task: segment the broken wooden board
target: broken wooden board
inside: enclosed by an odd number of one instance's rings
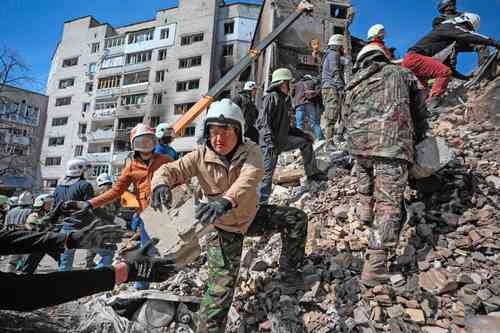
[[[303,168],[298,169],[284,170],[283,169],[276,172],[273,178],[273,183],[276,184],[300,183],[300,179],[305,175]]]

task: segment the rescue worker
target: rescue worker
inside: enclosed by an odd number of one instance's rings
[[[156,128],[156,136],[158,140],[158,144],[155,148],[154,153],[161,155],[165,155],[171,158],[171,160],[178,160],[178,154],[176,150],[170,145],[174,139],[175,135],[173,128],[167,123],[160,123]]]
[[[243,113],[245,120],[246,127],[245,132],[245,136],[257,144],[259,141],[259,134],[255,126],[256,121],[258,116],[258,112],[257,108],[255,104],[255,99],[257,92],[257,84],[253,81],[249,81],[244,84],[243,90],[238,93],[233,99],[232,97],[233,102],[239,106]]]
[[[53,219],[50,213],[53,205],[53,196],[50,194],[44,194],[37,196],[33,205],[33,211],[26,220],[25,229],[36,232],[41,232],[49,229]],[[25,274],[33,274],[46,253],[42,252],[35,252],[37,253],[32,253],[27,256],[21,269],[21,272]],[[59,265],[60,257],[60,252],[51,252],[46,254],[50,255]]]
[[[86,268],[99,268],[111,265],[113,260],[114,255],[114,251],[103,249],[98,249],[97,251],[89,250],[87,253],[85,261],[86,261]],[[97,195],[101,194],[111,189],[113,182],[110,176],[106,173],[102,173],[97,177],[96,181],[98,189]],[[111,217],[115,217],[119,213],[120,207],[120,200],[115,200],[115,201],[103,207],[103,208]],[[100,257],[99,261],[96,266],[94,261],[96,254]]]
[[[437,9],[440,14],[440,15],[434,18],[432,24],[433,29],[435,28],[445,21],[459,16],[463,14],[463,13],[457,11],[456,0],[440,0],[437,5]]]
[[[285,68],[274,70],[272,77],[272,82],[263,101],[263,106],[259,113],[257,123],[257,127],[259,131],[259,142],[264,160],[264,176],[259,186],[260,198],[260,204],[267,204],[272,191],[272,179],[277,163],[279,154],[281,153],[299,148],[303,157],[305,173],[309,181],[325,181],[328,179],[325,174],[317,169],[312,143],[314,142],[314,138],[310,135],[295,127],[291,127],[290,115],[292,108],[290,93],[290,83],[293,78],[291,71]]]
[[[367,39],[370,45],[371,44],[375,44],[383,48],[385,51],[388,58],[391,59],[393,58],[392,53],[390,49],[386,47],[385,42],[385,27],[381,24],[376,24],[369,29],[367,35]]]
[[[14,208],[18,206],[19,197],[17,196],[11,196],[13,197],[9,197],[8,202],[9,210]]]
[[[154,150],[157,144],[157,139],[155,130],[141,123],[132,128],[130,137],[130,141],[133,152],[132,159],[127,162],[118,179],[111,189],[89,200],[85,203],[86,209],[103,207],[115,201],[120,199],[121,195],[127,191],[131,184],[133,187],[133,192],[137,198],[139,203],[139,207],[137,211],[137,218],[140,220],[141,242],[142,247],[149,241],[149,237],[140,218],[139,214],[149,205],[151,186],[150,182],[154,172],[164,164],[172,161],[171,157],[155,154]],[[147,289],[150,285],[146,283],[137,283],[135,289]],[[150,255],[154,254],[154,250],[151,250]]]
[[[409,49],[402,62],[402,66],[413,71],[425,87],[429,79],[435,79],[428,102],[430,109],[434,109],[440,106],[443,94],[446,92],[448,83],[452,75],[458,73],[454,69],[454,65],[448,61],[455,58],[455,55],[461,52],[467,52],[472,51],[475,45],[482,45],[493,46],[500,50],[500,42],[494,39],[478,34],[480,23],[480,17],[472,13],[465,13],[458,17],[444,21]]]
[[[244,235],[255,236],[268,231],[282,232],[283,246],[280,261],[280,269],[288,274],[283,279],[288,282],[300,280],[298,269],[303,258],[307,231],[307,215],[297,208],[262,205],[258,207],[258,199],[257,186],[264,173],[262,158],[258,145],[246,140],[244,135],[245,121],[240,108],[228,98],[211,104],[204,123],[205,144],[175,162],[164,165],[155,173],[152,182],[151,206],[155,209],[169,208],[172,196],[171,190],[178,185],[183,184],[193,177],[197,177],[207,202],[202,203],[195,217],[204,225],[214,225],[216,232],[208,241],[208,261],[209,273],[208,286],[202,301],[200,332],[224,332],[228,312],[232,302],[232,298],[239,269]]]
[[[90,169],[91,165],[87,159],[81,158],[78,158],[69,160],[66,166],[65,176],[58,184],[53,194],[54,196],[54,207],[68,201],[83,201],[88,200],[94,196],[94,190],[92,184],[86,179],[87,173]],[[72,249],[66,249],[60,259],[59,271],[69,271],[73,269],[74,258],[76,250]],[[67,233],[73,231],[74,229],[70,224],[66,224],[62,231]]]
[[[328,143],[337,143],[343,139],[338,135],[334,139],[335,127],[340,115],[345,83],[344,80],[344,67],[343,60],[344,36],[339,34],[335,34],[330,37],[328,44],[328,48],[325,52],[322,65],[322,91],[324,110],[321,120],[322,127],[324,131],[325,137]]]
[[[320,123],[320,113],[321,95],[319,90],[317,89],[315,79],[310,75],[308,74],[303,76],[301,80],[297,82],[294,86],[293,94],[295,111],[295,119],[296,127],[301,130],[304,130],[304,119],[306,119],[311,129],[313,130],[316,140],[323,140],[324,138]]]
[[[7,229],[12,230],[23,230],[28,216],[32,213],[33,197],[30,192],[24,191],[19,197],[17,201],[17,205],[13,208],[9,210],[6,216],[5,221],[5,225]],[[18,268],[22,265],[23,260],[23,254],[14,254],[9,257],[7,271],[10,272],[16,272]]]
[[[357,164],[358,192],[361,204],[360,219],[369,226],[368,246],[361,279],[364,284],[370,287],[386,282],[389,276],[388,266],[390,254],[395,248],[401,226],[404,193],[408,180],[408,172],[410,164],[414,163],[414,145],[425,137],[428,126],[426,120],[425,97],[416,77],[409,71],[390,62],[383,48],[378,45],[367,45],[360,51],[355,64],[356,73],[346,89],[345,114],[347,140],[349,153],[355,158]]]

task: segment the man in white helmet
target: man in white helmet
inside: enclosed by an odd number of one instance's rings
[[[281,68],[274,71],[272,77],[272,82],[263,100],[263,107],[261,108],[257,122],[257,127],[260,133],[259,141],[264,160],[264,176],[259,186],[260,198],[260,204],[267,204],[272,191],[272,179],[277,163],[278,157],[280,153],[296,149],[300,149],[304,162],[305,173],[309,181],[327,181],[326,175],[318,170],[312,145],[314,140],[312,136],[291,125],[290,113],[293,109],[290,94],[291,90],[292,72],[286,68]]]
[[[232,98],[233,102],[239,106],[243,113],[245,120],[246,127],[245,132],[245,136],[253,141],[253,142],[258,143],[259,137],[259,133],[255,127],[255,123],[258,116],[258,112],[257,108],[255,104],[255,99],[257,92],[257,84],[253,81],[249,81],[244,84],[243,90],[238,93],[237,95]]]
[[[154,153],[161,155],[165,155],[169,157],[173,160],[177,160],[178,156],[177,151],[170,145],[174,139],[175,135],[174,129],[167,123],[160,123],[156,128],[156,136],[158,140],[158,143],[155,148]]]
[[[41,194],[35,198],[35,201],[33,205],[33,211],[28,217],[25,224],[25,229],[36,232],[45,231],[49,229],[52,222],[52,217],[50,213],[53,206],[53,195],[49,194]],[[60,259],[60,252],[51,252],[47,253],[43,252],[36,252],[28,255],[25,259],[21,271],[24,274],[33,274],[36,270],[39,264],[45,255],[46,254],[53,258],[56,263],[59,263]]]
[[[18,198],[17,206],[9,211],[6,216],[5,220],[5,224],[6,228],[13,230],[20,230],[24,229],[24,226],[28,217],[32,212],[33,200],[33,195],[29,192],[25,190]],[[22,262],[23,255],[15,254],[9,257],[8,266],[8,272],[15,272]]]
[[[335,34],[330,37],[327,50],[325,52],[322,65],[322,91],[324,110],[321,121],[326,140],[330,143],[337,143],[342,140],[339,135],[334,138],[335,130],[335,126],[340,115],[343,95],[345,86],[344,77],[343,53],[344,51],[344,36],[339,34]]]
[[[472,13],[463,13],[462,15],[445,21],[436,27],[428,34],[421,39],[413,46],[408,51],[402,62],[402,66],[412,70],[424,86],[427,86],[427,81],[431,79],[436,79],[430,92],[428,101],[429,109],[437,109],[441,104],[443,95],[446,93],[448,83],[452,75],[460,79],[469,79],[456,71],[454,61],[458,53],[474,51],[474,47],[479,45],[492,46],[500,50],[500,42],[494,39],[482,35],[478,33],[480,24],[480,17]]]
[[[208,286],[202,302],[200,332],[224,332],[228,312],[232,302],[232,298],[239,270],[244,235],[256,236],[268,231],[282,232],[283,246],[280,261],[280,268],[288,273],[288,277],[299,269],[304,253],[307,228],[307,215],[297,208],[262,205],[258,207],[257,185],[264,174],[262,156],[258,145],[244,139],[245,120],[239,107],[228,99],[224,99],[211,105],[204,122],[205,143],[192,152],[172,163],[166,164],[155,173],[152,182],[151,207],[155,209],[169,208],[172,196],[171,191],[175,186],[186,183],[191,177],[197,177],[207,202],[202,203],[196,214],[196,218],[204,225],[214,225],[216,232],[208,238],[208,257],[209,275]]]
[[[440,0],[437,5],[437,9],[440,14],[440,15],[434,18],[432,23],[432,27],[435,28],[445,21],[451,19],[455,18],[463,14],[462,12],[457,11],[457,7],[456,0]]]
[[[67,162],[65,176],[58,184],[54,192],[54,207],[68,201],[85,201],[91,199],[94,195],[94,190],[92,185],[86,178],[91,166],[90,162],[86,159],[82,158],[76,158]],[[67,249],[61,257],[59,268],[60,271],[69,271],[73,269],[73,263],[76,250],[72,249]],[[63,231],[67,233],[74,230],[68,224]]]
[[[386,54],[389,59],[394,59],[393,52],[396,49],[390,49],[386,47],[385,40],[386,33],[385,28],[382,24],[376,24],[369,29],[367,35],[367,39],[369,43],[370,44],[374,44],[379,46],[383,48]]]

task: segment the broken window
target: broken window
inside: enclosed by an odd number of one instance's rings
[[[63,89],[74,86],[74,78],[69,78],[67,79],[63,79],[59,81],[59,89]]]
[[[162,104],[162,93],[154,93],[153,96],[153,104],[158,105]]]
[[[196,80],[182,81],[177,82],[177,84],[176,91],[180,92],[190,90],[198,89],[199,87],[199,79]]]
[[[348,11],[348,7],[338,5],[334,4],[330,4],[330,16],[334,18],[345,19],[347,18]]]
[[[151,60],[152,52],[153,51],[143,51],[145,52],[140,52],[129,54],[126,57],[126,64],[135,64],[147,62]]]
[[[52,126],[54,127],[59,126],[63,126],[67,124],[68,122],[68,117],[60,117],[56,118],[53,118],[52,121]]]
[[[62,137],[49,137],[48,146],[55,146],[64,145],[64,143],[65,139],[63,135]]]
[[[105,48],[111,48],[120,46],[124,44],[124,37],[122,36],[123,37],[118,37],[107,39],[105,41]]]
[[[223,56],[226,57],[233,56],[234,49],[234,45],[232,44],[228,44],[223,46]]]
[[[64,59],[62,65],[62,67],[69,67],[76,66],[78,63],[78,57],[74,57],[72,58]]]
[[[154,36],[154,29],[146,29],[148,30],[137,31],[139,32],[130,33],[128,36],[128,44],[130,44],[153,40]]]
[[[177,115],[182,115],[188,112],[188,110],[196,103],[192,102],[190,103],[175,104],[174,109],[174,114]]]
[[[235,23],[234,21],[231,21],[224,23],[224,33],[225,35],[234,33],[234,29]]]
[[[133,95],[122,96],[121,101],[121,105],[145,104],[145,99],[147,94],[135,94]]]
[[[184,36],[181,37],[181,44],[182,46],[186,45],[189,45],[193,43],[200,42],[204,40],[204,33],[195,33],[197,34],[193,34]]]
[[[98,42],[94,43],[92,43],[91,48],[91,53],[95,53],[99,51],[100,47],[100,43]]]
[[[156,77],[155,81],[158,82],[164,82],[165,78],[165,70],[159,70],[161,71],[156,71]]]
[[[69,97],[65,97],[57,98],[55,104],[55,106],[61,106],[70,105],[71,103],[72,98],[70,95]]]
[[[202,56],[194,56],[196,57],[192,57],[179,59],[179,68],[183,69],[184,68],[188,68],[192,67],[199,66],[202,64]]]
[[[162,30],[161,28],[160,35],[160,39],[168,39],[169,37],[169,28],[163,28]]]
[[[140,71],[142,72],[138,72],[126,74],[124,76],[123,82],[123,86],[134,84],[145,83],[149,82],[149,71]]]
[[[114,76],[113,76],[101,78],[98,81],[98,85],[97,89],[105,89],[118,87],[120,86],[121,76],[122,75],[116,75]]]
[[[158,61],[162,61],[166,59],[167,57],[167,49],[161,49],[159,50],[158,51]]]

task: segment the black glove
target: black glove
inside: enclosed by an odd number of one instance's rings
[[[152,239],[139,249],[130,252],[126,255],[126,259],[128,266],[128,275],[127,282],[134,281],[161,282],[166,280],[171,276],[176,273],[175,262],[174,258],[157,258],[148,256],[149,251],[158,241],[158,239]]]
[[[115,243],[120,243],[125,236],[125,232],[119,225],[112,225],[98,226],[99,222],[98,219],[86,227],[70,233],[66,236],[65,244],[68,249],[107,249],[114,250],[117,248]]]
[[[151,199],[150,206],[155,210],[163,211],[163,208],[168,209],[170,209],[170,207],[172,199],[172,194],[170,189],[169,186],[165,185],[156,186],[151,195]]]
[[[224,215],[232,209],[232,205],[230,201],[224,198],[219,198],[207,203],[203,203],[197,212],[196,211],[195,218],[197,219],[204,225],[214,224],[216,221],[216,219]]]

